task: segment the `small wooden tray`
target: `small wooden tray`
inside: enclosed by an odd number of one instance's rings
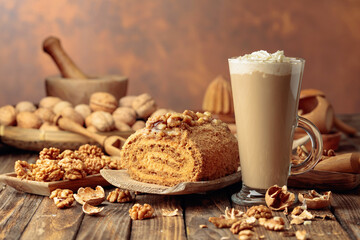
[[[66,131],[47,131],[35,129],[27,129],[18,127],[8,126],[4,126],[0,125],[0,133],[1,141],[5,144],[21,149],[35,151],[40,151],[44,148],[54,147],[58,148],[62,151],[68,149],[73,150],[78,149],[81,145],[86,144],[97,144],[96,142],[86,137],[79,134],[73,133]],[[120,136],[126,138],[131,135],[135,131],[113,131],[111,132],[103,132],[98,134],[107,135],[113,135]]]
[[[96,187],[97,185],[106,186],[110,185],[100,174],[90,175],[82,179],[76,180],[66,180],[50,182],[42,182],[26,180],[22,180],[16,177],[16,173],[12,172],[14,173],[9,173],[0,175],[0,181],[16,189],[16,190],[28,193],[46,196],[49,196],[52,191],[58,188],[65,189],[69,189],[75,192],[78,188],[83,187]]]
[[[126,170],[117,170],[101,169],[100,173],[108,182],[117,187],[139,192],[146,193],[165,195],[182,195],[196,193],[205,192],[220,189],[230,185],[241,181],[241,171],[228,176],[214,180],[209,181],[187,182],[180,183],[172,187],[165,186],[140,182],[130,178],[130,177]]]

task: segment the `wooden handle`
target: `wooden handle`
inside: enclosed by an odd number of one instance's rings
[[[357,129],[354,128],[343,122],[343,121],[336,117],[334,117],[334,124],[337,129],[349,135],[353,136],[357,133]]]
[[[348,173],[360,173],[360,152],[357,152],[353,153],[348,153],[339,155],[325,159],[317,164],[314,169],[316,170],[323,171],[339,172]]]
[[[84,127],[68,118],[64,117],[61,117],[57,119],[56,123],[61,129],[72,132],[80,134],[88,137],[94,140],[103,146],[106,138],[107,138],[107,136],[103,136],[89,131],[84,128]]]
[[[49,36],[51,37],[46,38],[43,43],[43,50],[51,56],[58,67],[61,73],[61,74],[64,78],[85,79],[87,79],[86,75],[80,70],[66,53],[62,47],[59,39],[55,37]]]

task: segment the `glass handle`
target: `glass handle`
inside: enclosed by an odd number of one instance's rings
[[[313,123],[306,119],[302,117],[298,116],[297,127],[301,128],[309,135],[311,142],[311,146],[312,148],[309,154],[305,160],[299,164],[292,164],[291,167],[291,175],[295,175],[303,173],[308,171],[312,169],[318,162],[322,156],[323,150],[323,143],[321,134],[317,128]]]

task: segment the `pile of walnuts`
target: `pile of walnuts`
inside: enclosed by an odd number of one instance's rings
[[[64,180],[75,180],[84,178],[88,175],[98,174],[101,169],[121,169],[119,161],[105,155],[100,148],[94,145],[85,144],[79,147],[79,149],[74,151],[70,150],[66,150],[62,152],[56,148],[44,148],[39,154],[39,158],[34,165],[24,161],[19,160],[15,162],[15,171],[18,178],[22,179],[45,182]]]
[[[80,104],[75,106],[71,103],[63,100],[57,97],[49,96],[41,99],[38,106],[29,101],[21,101],[14,106],[8,105],[0,107],[0,125],[9,126],[17,126],[23,128],[28,128],[55,131],[61,130],[55,123],[56,116],[66,117],[94,132],[104,132],[116,130],[121,131],[135,131],[145,127],[145,120],[153,114],[157,115],[159,110],[161,114],[172,110],[162,109],[158,109],[155,101],[150,95],[146,93],[136,96],[126,96],[118,100],[112,94],[105,92],[96,92],[91,95],[88,104]]]

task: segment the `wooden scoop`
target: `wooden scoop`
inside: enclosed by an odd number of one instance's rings
[[[62,76],[65,78],[82,79],[87,79],[87,77],[75,64],[67,54],[62,47],[59,39],[55,37],[51,36],[47,38],[46,38],[43,43],[43,50],[50,55],[58,67]]]
[[[53,120],[54,123],[58,125],[61,129],[72,132],[80,134],[90,138],[94,140],[102,146],[103,146],[107,154],[111,155],[112,156],[120,156],[120,152],[121,148],[126,140],[125,138],[118,136],[105,136],[95,133],[89,131],[79,124],[66,117],[56,116]]]

